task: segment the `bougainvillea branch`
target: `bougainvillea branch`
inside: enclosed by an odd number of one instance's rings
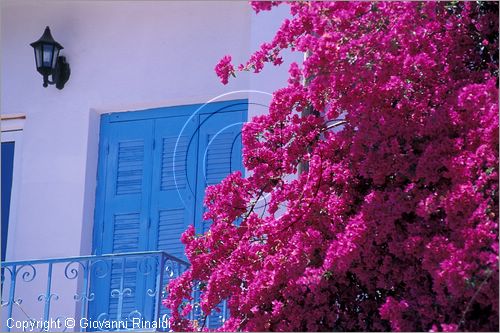
[[[192,330],[198,328],[190,319],[193,285],[201,283],[200,304],[205,316],[225,300],[231,315],[220,329],[224,331],[380,331],[384,330],[423,331],[498,331],[498,2],[290,2],[290,19],[285,20],[271,41],[262,45],[245,64],[234,67],[228,55],[215,68],[223,84],[240,71],[260,72],[266,64],[281,65],[283,49],[309,53],[303,63],[290,65],[288,85],[274,93],[268,114],[253,118],[243,129],[244,165],[251,175],[244,179],[238,172],[206,190],[206,218],[213,221],[209,232],[198,237],[191,226],[182,236],[191,268],[167,286],[166,305],[171,311],[174,330]],[[270,10],[281,2],[252,2],[255,12]],[[269,198],[262,215],[253,210],[263,194]],[[301,162],[308,161],[308,170],[293,178]],[[310,106],[318,113],[301,117],[302,111]]]

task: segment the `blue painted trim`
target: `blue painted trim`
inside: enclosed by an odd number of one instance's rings
[[[104,223],[104,216],[106,185],[107,181],[106,176],[106,171],[109,142],[108,134],[109,128],[109,117],[101,117],[99,140],[98,167],[96,178],[96,201],[94,213],[93,239],[92,248],[92,254],[102,254],[100,253],[99,245],[102,244],[102,240]]]
[[[143,110],[111,113],[103,114],[102,119],[107,118],[109,122],[127,121],[134,120],[154,119],[181,116],[190,116],[196,112],[198,115],[211,114],[223,112],[240,111],[246,111],[248,108],[248,99],[240,99],[228,101],[216,102],[205,104],[194,104],[186,105],[155,108]]]
[[[132,258],[133,257],[138,257],[138,258],[157,254],[166,257],[166,258],[187,266],[191,266],[188,262],[171,255],[164,251],[137,251],[139,252],[117,253],[99,255],[77,256],[63,257],[59,258],[41,259],[37,259],[14,261],[10,261],[2,262],[2,266],[6,267],[10,266],[14,266],[35,265],[47,263],[54,263],[69,262],[85,260],[94,260],[94,261],[102,259],[104,260],[108,259],[126,257]]]

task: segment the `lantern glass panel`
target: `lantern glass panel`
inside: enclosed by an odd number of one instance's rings
[[[41,54],[42,52],[41,47],[37,47],[33,50],[35,50],[35,53],[36,67],[39,68],[43,65],[42,64],[41,58],[42,58]]]
[[[49,44],[43,44],[43,62],[42,67],[48,68],[52,68],[52,64],[53,56],[54,46]]]
[[[54,48],[52,63],[52,68],[54,69],[56,67],[56,63],[59,53],[60,49],[57,47]]]

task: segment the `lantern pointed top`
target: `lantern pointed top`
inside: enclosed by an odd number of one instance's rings
[[[59,49],[63,49],[63,46],[61,45],[56,41],[54,39],[51,34],[49,26],[46,26],[45,30],[42,36],[36,41],[30,44],[33,47],[35,47],[43,43],[44,44],[52,44],[59,48]]]

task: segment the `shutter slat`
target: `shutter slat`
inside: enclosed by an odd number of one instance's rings
[[[184,247],[180,240],[181,235],[185,229],[185,224],[182,218],[184,216],[185,212],[183,208],[179,208],[177,209],[160,210],[159,215],[158,230],[159,228],[157,243],[157,249],[160,250],[165,251],[175,256],[180,257],[184,254]]]
[[[163,191],[177,189],[184,189],[187,184],[187,177],[186,173],[187,169],[186,165],[187,161],[186,157],[187,155],[189,140],[189,136],[169,136],[163,138],[162,160],[161,173],[161,190]],[[175,166],[174,163],[174,149],[175,151]]]
[[[136,297],[136,290],[139,278],[137,267],[139,260],[127,258],[125,264],[125,269],[123,269],[123,264],[121,259],[114,259],[111,269],[111,275],[109,301],[109,318],[114,319],[125,319],[132,311],[137,310]],[[119,253],[136,252],[140,250],[139,246],[140,232],[140,213],[129,213],[127,214],[116,214],[114,220],[113,247],[113,253]],[[131,295],[124,295],[121,310],[121,318],[118,318],[118,298],[110,296],[113,289],[120,290],[121,281],[123,278],[123,288],[129,288],[131,291]]]
[[[231,171],[231,167],[232,147],[234,139],[237,133],[232,132],[216,134],[209,134],[207,138],[209,145],[207,149],[206,160],[206,168],[205,172],[207,185],[213,185],[218,183],[228,175]]]
[[[144,140],[134,140],[132,141],[123,141],[118,143],[117,175],[116,184],[116,194],[119,195],[141,193],[143,173],[144,155]]]

